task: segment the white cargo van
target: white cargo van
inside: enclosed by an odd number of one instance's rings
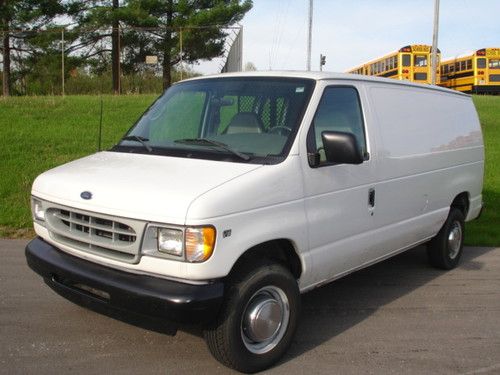
[[[426,242],[430,263],[447,270],[456,266],[463,250],[464,222],[475,218],[481,213],[484,152],[480,125],[471,97],[446,89],[354,75],[322,73],[271,72],[218,75],[183,81],[165,92],[110,151],[101,152],[47,171],[35,180],[32,190],[32,211],[37,236],[26,248],[27,263],[53,289],[66,298],[97,311],[146,326],[157,323],[202,325],[212,355],[226,365],[244,372],[263,370],[277,361],[289,347],[298,321],[301,293]]]

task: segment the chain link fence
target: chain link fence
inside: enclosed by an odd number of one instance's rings
[[[242,51],[241,27],[207,26],[163,29],[145,28],[130,28],[87,30],[78,30],[56,29],[32,31],[17,30],[9,31],[10,66],[9,89],[11,95],[75,95],[120,93],[124,94],[161,93],[166,86],[177,81],[199,75],[197,68],[200,61],[216,59],[219,63],[217,71],[241,71]],[[5,47],[3,42],[0,46],[0,88],[6,76],[4,71]],[[117,54],[117,64],[114,63],[113,53]],[[7,32],[0,32],[3,41]],[[113,30],[116,36],[114,40]]]

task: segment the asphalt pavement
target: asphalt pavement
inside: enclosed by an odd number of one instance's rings
[[[500,374],[500,248],[466,248],[459,268],[446,272],[427,266],[425,250],[420,247],[334,282],[303,296],[303,310],[298,331],[286,357],[267,374]],[[0,239],[0,374],[223,374],[232,373],[212,358],[199,332],[179,332],[172,337],[126,324],[81,308],[61,298],[46,286],[40,277],[29,269],[24,259],[24,247],[28,241]]]

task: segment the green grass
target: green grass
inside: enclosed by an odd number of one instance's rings
[[[479,116],[482,128],[485,146],[486,159],[483,192],[483,200],[485,204],[485,208],[480,219],[470,222],[466,224],[466,244],[471,245],[500,246],[500,134],[500,96],[475,96],[474,100]]]
[[[38,174],[50,168],[95,152],[97,147],[100,101],[98,96],[69,96],[65,97],[28,97],[0,98],[0,237],[27,237],[32,235],[29,201],[31,184]],[[481,121],[486,149],[486,164],[484,190],[485,211],[480,219],[467,224],[466,243],[472,245],[500,246],[500,97],[475,97],[474,99]],[[104,108],[102,144],[103,148],[109,148],[121,137],[156,97],[153,95],[103,96]]]
[[[0,237],[23,237],[32,233],[27,229],[32,227],[29,201],[31,184],[37,175],[50,168],[92,153],[97,150],[98,130],[100,114],[100,98],[96,96],[68,96],[66,97],[24,97],[0,98],[0,161]],[[102,148],[109,148],[125,133],[156,97],[155,95],[133,95],[120,97],[103,96],[104,111],[102,133]]]

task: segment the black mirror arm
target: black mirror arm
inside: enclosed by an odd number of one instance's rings
[[[311,168],[317,168],[320,164],[320,156],[319,152],[315,152],[311,153],[307,153],[308,162]]]

